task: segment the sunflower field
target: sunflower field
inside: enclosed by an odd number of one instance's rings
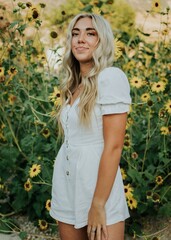
[[[150,33],[145,32],[143,28],[135,28],[135,14],[133,9],[123,1],[102,0],[96,1],[85,0],[75,1],[74,13],[70,6],[72,1],[68,0],[65,5],[61,5],[54,14],[51,24],[56,27],[49,33],[49,42],[53,42],[50,54],[56,57],[55,64],[51,65],[46,46],[42,43],[40,33],[46,16],[45,12],[48,7],[43,3],[36,4],[25,1],[21,2],[13,0],[10,9],[4,4],[0,4],[0,171],[0,232],[8,232],[13,231],[13,226],[10,222],[13,215],[20,214],[25,214],[43,230],[47,231],[55,225],[53,219],[49,216],[51,192],[51,184],[54,160],[61,144],[58,138],[58,128],[55,120],[56,108],[60,106],[60,94],[58,86],[62,75],[58,72],[62,56],[60,51],[66,43],[61,41],[68,22],[77,12],[94,12],[103,15],[111,23],[115,38],[115,48],[114,65],[123,69],[130,80],[132,103],[128,117],[125,139],[121,163],[121,168],[125,191],[131,217],[126,221],[126,232],[135,237],[141,233],[143,220],[148,216],[158,218],[171,218],[171,185],[171,65],[170,58],[171,54],[170,11],[169,7],[162,8],[160,1],[151,1],[151,8],[146,11],[146,18],[151,15],[156,16],[161,19],[159,28],[154,29],[155,37]],[[111,8],[119,10],[111,13]],[[54,65],[58,67],[53,69]]]

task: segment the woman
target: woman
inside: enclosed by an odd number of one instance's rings
[[[62,240],[102,240],[106,239],[111,240],[124,240],[124,220],[129,217],[119,165],[124,139],[127,114],[131,101],[129,93],[129,86],[128,81],[124,73],[119,68],[112,67],[114,53],[113,44],[113,33],[107,21],[101,16],[94,14],[79,14],[71,21],[68,31],[66,51],[63,62],[67,75],[65,80],[61,86],[61,91],[63,102],[60,115],[60,119],[64,133],[64,142],[59,151],[55,162],[53,178],[52,198],[50,215],[58,221],[60,234]]]

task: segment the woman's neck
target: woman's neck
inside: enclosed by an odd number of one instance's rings
[[[92,62],[87,62],[89,63],[83,63],[81,64],[80,62],[80,71],[82,77],[83,75],[83,77],[87,75],[88,71],[89,73],[92,67]]]

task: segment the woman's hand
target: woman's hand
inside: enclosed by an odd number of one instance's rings
[[[89,211],[88,220],[88,224],[87,231],[89,240],[100,240],[102,239],[102,235],[106,240],[108,239],[108,236],[106,224],[106,216],[105,209],[104,207],[97,204],[92,204],[92,205]]]

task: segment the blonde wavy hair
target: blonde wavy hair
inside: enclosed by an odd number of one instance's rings
[[[103,69],[107,67],[112,66],[114,58],[114,38],[113,33],[109,24],[102,16],[96,14],[90,13],[83,13],[76,15],[70,23],[68,29],[65,52],[63,60],[63,68],[65,71],[65,77],[60,87],[62,100],[62,106],[66,104],[67,99],[69,99],[74,92],[78,87],[81,82],[83,90],[80,97],[79,106],[79,114],[80,122],[87,127],[90,123],[91,115],[95,102],[97,95],[97,78],[99,74]],[[82,77],[80,75],[80,68],[79,63],[73,54],[71,50],[72,30],[75,25],[79,19],[88,17],[91,18],[93,26],[97,32],[99,40],[96,48],[93,54],[93,66],[90,72],[86,76]]]

